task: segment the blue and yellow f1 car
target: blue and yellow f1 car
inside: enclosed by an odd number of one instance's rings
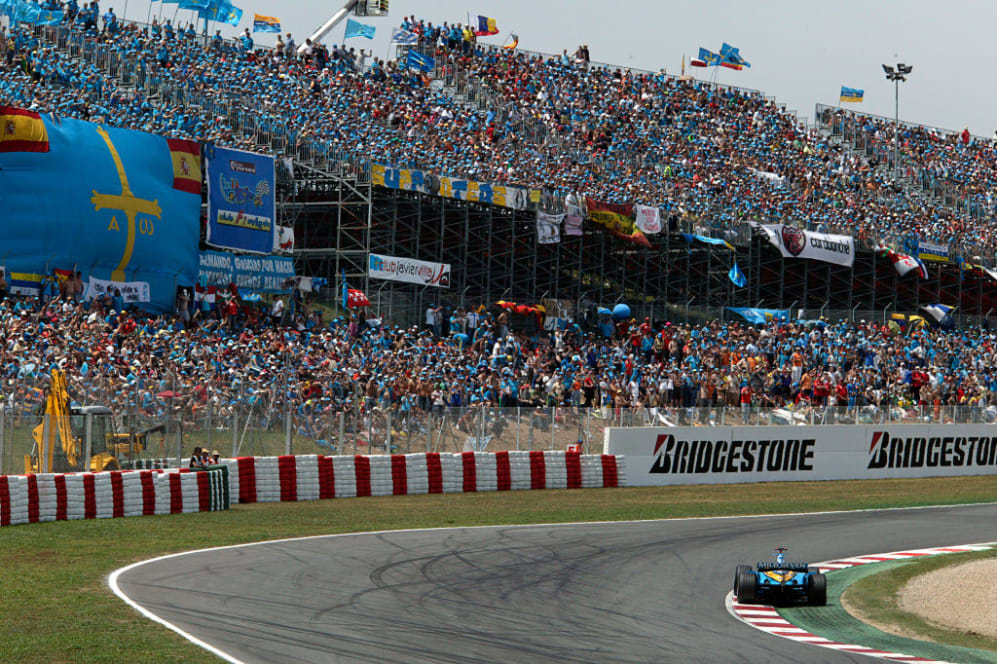
[[[827,584],[825,575],[817,568],[804,563],[789,563],[785,561],[786,548],[778,547],[775,563],[758,562],[755,568],[747,565],[738,565],[735,572],[734,585],[734,594],[739,602],[746,603],[754,602],[776,604],[805,603],[812,605],[825,605]]]

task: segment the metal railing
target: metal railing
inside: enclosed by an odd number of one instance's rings
[[[299,454],[347,455],[477,451],[564,450],[575,446],[585,454],[600,454],[607,429],[618,427],[807,426],[872,425],[997,424],[997,406],[913,405],[905,402],[844,406],[803,404],[781,407],[730,405],[720,402],[692,407],[677,405],[631,408],[566,405],[499,407],[484,405],[453,407],[358,402],[344,407],[321,399],[284,409],[248,399],[197,408],[188,398],[169,398],[159,412],[152,412],[147,404],[127,403],[113,411],[117,468],[178,467],[197,446],[217,451],[224,457]],[[37,414],[37,404],[7,402],[0,416],[0,473],[17,474],[25,471],[24,456],[46,457],[47,447],[37,448],[32,430],[46,432],[55,420]],[[78,437],[77,464],[70,468],[61,448],[55,448],[55,472],[87,470],[83,441],[86,432],[75,428]]]

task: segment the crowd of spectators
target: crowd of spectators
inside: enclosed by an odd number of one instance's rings
[[[133,415],[151,422],[178,417],[188,422],[224,424],[236,409],[269,427],[291,411],[302,434],[316,421],[329,428],[338,412],[361,418],[390,413],[398,424],[448,412],[465,423],[494,408],[520,408],[528,412],[571,412],[636,423],[702,424],[813,421],[949,421],[962,418],[997,418],[997,336],[984,329],[904,331],[872,322],[771,323],[759,326],[715,322],[699,325],[633,319],[601,331],[570,320],[552,330],[518,328],[508,316],[477,309],[436,312],[425,327],[401,327],[360,315],[323,322],[317,314],[255,315],[246,304],[230,316],[225,306],[187,316],[150,316],[136,310],[114,310],[109,299],[79,304],[56,295],[50,302],[39,298],[9,298],[0,303],[0,387],[6,412],[33,413],[42,400],[51,369],[64,370],[76,401],[109,405],[116,413]]]
[[[435,56],[435,79],[404,67],[404,60],[388,61],[337,44],[329,48],[307,41],[300,53],[290,33],[271,49],[258,48],[248,30],[236,40],[197,37],[192,26],[173,26],[169,20],[142,27],[121,21],[92,2],[67,20],[61,40],[106,50],[114,68],[71,56],[72,49],[57,50],[45,35],[55,29],[24,26],[3,32],[0,49],[5,52],[0,79],[0,103],[165,134],[252,148],[254,137],[236,131],[226,110],[241,109],[295,146],[304,145],[370,162],[424,169],[443,175],[579,193],[614,202],[633,202],[658,206],[670,214],[687,214],[715,227],[728,228],[747,220],[765,220],[855,234],[873,243],[913,238],[940,243],[959,242],[978,254],[992,255],[996,241],[987,219],[928,197],[912,195],[877,151],[860,153],[805,124],[773,100],[757,92],[723,87],[685,77],[592,65],[586,46],[556,57],[483,46],[464,25],[440,25],[407,16],[401,26],[420,35],[419,47]],[[903,164],[912,172],[931,174],[988,203],[994,179],[991,147],[965,135],[950,138],[908,128],[903,131]],[[891,139],[881,121],[851,117],[881,144]],[[486,109],[465,102],[452,86],[487,102]]]

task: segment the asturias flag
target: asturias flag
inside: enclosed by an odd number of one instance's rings
[[[864,90],[858,89],[854,89],[843,86],[842,85],[840,93],[840,102],[862,102],[864,97]]]
[[[747,282],[746,277],[740,269],[736,262],[735,262],[728,274],[729,278],[736,286],[740,288],[745,286]]]
[[[496,19],[480,15],[478,15],[472,22],[474,29],[473,31],[476,36],[486,36],[498,34],[497,22]]]
[[[258,14],[254,14],[254,19],[253,32],[276,33],[281,33],[281,27],[280,20],[275,17],[266,16]]]
[[[348,19],[344,35],[344,39],[354,37],[364,37],[369,39],[373,39],[375,32],[375,27],[366,25],[350,19]]]
[[[409,50],[407,58],[407,66],[424,72],[431,72],[435,67],[435,60],[433,57],[419,53],[414,50]]]

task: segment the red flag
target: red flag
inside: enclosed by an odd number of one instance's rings
[[[368,307],[370,304],[369,300],[365,294],[361,290],[355,289],[347,289],[347,299],[348,297],[347,306],[350,308],[359,308]]]

